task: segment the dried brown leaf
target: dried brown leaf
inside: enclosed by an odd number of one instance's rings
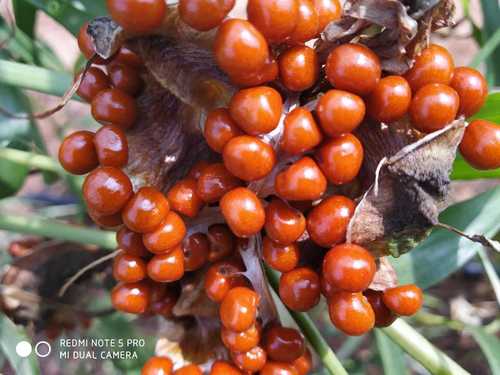
[[[459,142],[461,141],[466,124],[461,118],[439,131],[430,134],[402,148],[391,156],[393,149],[385,150],[388,156],[380,161],[373,184],[364,195],[358,205],[348,228],[347,241],[367,247],[377,256],[392,255],[397,257],[413,248],[427,236],[432,227],[438,223],[438,215],[448,205],[449,176]],[[373,126],[367,131],[361,132],[360,136],[367,150],[375,150],[378,146],[381,153],[385,152],[379,147],[393,147],[396,142],[404,143],[408,136],[405,132],[392,134],[393,140],[387,143],[389,132],[383,125],[378,127]]]

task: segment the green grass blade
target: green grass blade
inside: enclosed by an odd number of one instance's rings
[[[409,373],[407,366],[405,362],[404,353],[402,349],[379,330],[375,329],[374,333],[378,350],[382,363],[384,371],[384,375],[408,375]]]
[[[494,335],[488,333],[481,327],[473,327],[469,326],[465,329],[470,332],[478,343],[488,362],[492,375],[500,375],[500,340]]]

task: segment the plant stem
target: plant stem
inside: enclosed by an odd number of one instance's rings
[[[49,219],[33,216],[22,216],[3,214],[0,217],[0,230],[5,230],[20,233],[30,234],[79,243],[96,245],[106,249],[116,249],[117,246],[114,232],[96,230],[72,225]]]
[[[307,313],[296,312],[289,310],[291,315],[317,353],[326,369],[333,375],[348,375],[348,374],[337,357],[321,334],[312,320]],[[275,291],[278,293],[279,285],[279,277],[276,272],[266,267],[266,273],[270,283]]]
[[[496,49],[500,43],[500,28],[498,28],[484,44],[480,50],[475,56],[469,65],[474,68],[476,68],[492,54]]]
[[[402,319],[398,319],[390,326],[381,330],[386,335],[433,374],[446,375],[465,375],[469,373],[444,353],[435,347],[420,334]]]
[[[13,162],[31,167],[33,169],[39,169],[45,171],[54,172],[65,175],[66,173],[56,160],[51,157],[44,155],[15,149],[11,148],[0,148],[0,159],[8,160]]]
[[[33,90],[51,95],[62,97],[68,89],[73,83],[73,77],[67,73],[62,72],[58,72],[43,68],[34,66],[0,59],[0,82],[9,85],[25,89]],[[77,96],[73,98],[79,100]]]

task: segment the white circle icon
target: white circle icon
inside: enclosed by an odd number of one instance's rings
[[[51,345],[46,341],[39,341],[35,346],[35,352],[38,357],[44,358],[50,355],[51,351]]]
[[[32,347],[30,343],[26,341],[22,341],[17,344],[15,349],[17,354],[21,357],[24,358],[28,357],[30,355],[32,351]]]

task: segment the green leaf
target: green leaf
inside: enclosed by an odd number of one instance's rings
[[[488,95],[487,99],[485,103],[479,112],[472,116],[469,120],[480,119],[491,121],[495,123],[500,123],[500,92],[493,93]]]
[[[490,57],[498,47],[500,43],[500,27],[489,38],[482,46],[469,65],[474,68],[477,68],[482,63]]]
[[[375,329],[374,332],[377,346],[378,350],[382,363],[385,375],[405,375],[409,374],[405,361],[405,358],[403,350],[378,329]]]
[[[482,11],[483,15],[483,25],[481,35],[482,45],[484,45],[494,34],[498,29],[498,21],[500,18],[500,8],[497,0],[481,0]],[[490,84],[495,85],[500,85],[500,64],[497,63],[500,61],[500,48],[497,47],[486,61],[487,71],[487,77]]]
[[[74,0],[23,0],[34,6],[38,9],[43,11],[60,23],[72,33],[76,36],[82,24],[97,16],[106,14],[104,1],[88,0],[82,0],[78,1]]]
[[[8,53],[9,57],[14,60],[32,65],[38,65],[49,69],[58,70],[65,70],[64,66],[60,60],[47,45],[40,41],[34,40],[20,29],[16,27],[13,37],[10,27],[4,21],[0,19],[0,40],[5,40],[7,41],[4,46],[4,52]]]
[[[0,313],[0,348],[3,354],[17,374],[28,375],[32,375],[40,374],[40,370],[38,364],[35,354],[31,353],[27,358],[20,357],[16,352],[16,345],[22,341],[30,341],[24,331],[18,327],[10,320],[4,314]]]
[[[36,19],[36,13],[37,9],[32,5],[28,3],[23,0],[12,0],[12,4],[14,12],[16,22],[16,26],[25,33],[28,37],[33,38]]]
[[[424,289],[434,285],[462,267],[465,263],[475,255],[481,245],[472,242],[447,231],[439,229],[434,231],[431,236],[416,248],[399,258],[390,258],[396,270],[401,284],[415,283]],[[440,216],[440,221],[472,234],[482,234],[492,237],[500,230],[500,223],[498,212],[500,205],[500,186],[467,201],[451,206]]]
[[[485,356],[488,362],[492,375],[500,375],[500,340],[494,335],[488,333],[481,327],[475,327],[469,326],[465,329],[470,332],[473,336],[479,345]]]
[[[0,117],[0,146],[25,150],[29,148],[33,133],[34,125],[31,121],[24,119],[13,119],[4,117]],[[0,198],[6,197],[16,193],[22,186],[30,168],[18,163],[6,160],[0,160]],[[22,93],[18,90],[0,85],[0,99],[3,107],[14,113],[22,113],[26,112],[28,102]]]

